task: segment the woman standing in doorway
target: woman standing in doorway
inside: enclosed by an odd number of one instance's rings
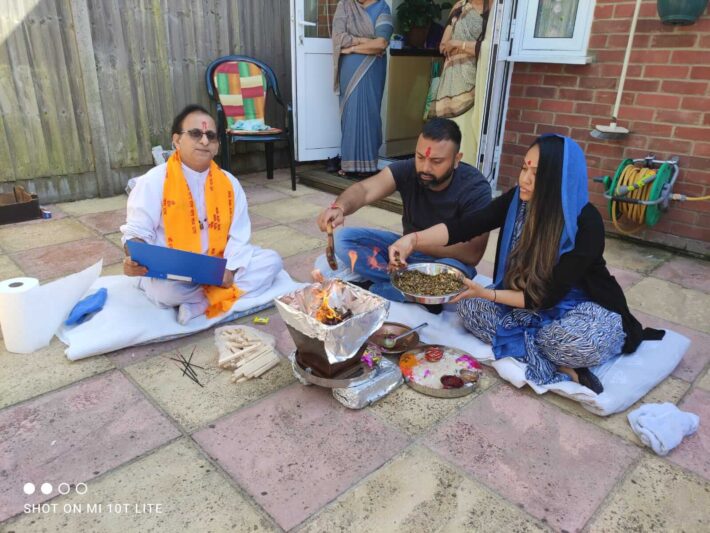
[[[475,164],[472,147],[477,145],[473,138],[475,131],[473,114],[476,95],[477,64],[482,42],[485,35],[488,16],[488,0],[459,0],[450,12],[449,19],[440,46],[440,51],[446,57],[436,96],[430,107],[429,118],[438,117],[450,118],[458,124],[462,134],[462,150],[465,154],[464,159],[470,164]]]
[[[340,110],[342,135],[341,148],[341,172],[350,174],[371,175],[377,171],[378,153],[382,140],[381,106],[385,82],[387,61],[384,54],[393,30],[391,11],[385,0],[340,0],[333,19],[334,90],[340,95]]]

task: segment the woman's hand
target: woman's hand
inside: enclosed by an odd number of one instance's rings
[[[452,304],[461,300],[469,298],[483,298],[492,300],[492,297],[489,297],[493,291],[484,287],[481,285],[469,279],[464,279],[463,281],[466,288],[465,290],[451,300]]]
[[[442,45],[442,53],[447,57],[448,57],[456,52],[457,49],[461,47],[461,40],[451,39]]]
[[[341,54],[349,55],[350,54],[355,53],[355,50],[354,50],[357,45],[355,45],[353,46],[341,49]]]
[[[389,254],[389,265],[390,269],[395,270],[400,269],[407,266],[406,260],[413,252],[416,241],[416,237],[414,233],[410,233],[410,234],[403,236],[390,246],[388,250]]]

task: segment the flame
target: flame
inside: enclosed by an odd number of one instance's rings
[[[329,298],[328,292],[324,290],[319,292],[319,296],[322,296],[322,301],[320,307],[316,313],[316,319],[320,322],[325,324],[330,322],[339,320],[341,318],[341,314],[331,307],[328,302]]]
[[[373,252],[371,256],[367,258],[367,263],[369,267],[375,270],[387,270],[387,265],[381,265],[377,260],[377,256],[380,251],[380,249],[376,247],[373,247]]]
[[[350,250],[348,253],[350,259],[351,269],[353,271],[355,270],[355,266],[358,256],[357,252],[354,250]]]

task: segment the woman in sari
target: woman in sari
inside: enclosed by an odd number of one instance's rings
[[[377,172],[378,153],[382,140],[381,106],[385,83],[387,59],[384,54],[393,30],[391,11],[385,0],[341,0],[334,15],[333,26],[334,89],[340,96],[340,109],[342,136],[341,147],[341,172],[368,175]]]
[[[429,109],[429,118],[438,117],[450,118],[458,124],[462,132],[462,145],[465,161],[475,165],[475,154],[469,147],[475,146],[474,110],[477,73],[477,64],[482,42],[484,38],[488,16],[488,0],[460,0],[450,11],[449,19],[440,46],[440,51],[446,57],[436,96]]]

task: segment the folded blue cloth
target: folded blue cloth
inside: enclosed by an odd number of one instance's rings
[[[65,322],[67,326],[84,323],[88,319],[103,308],[107,299],[107,288],[101,288],[95,293],[84,298],[75,305]]]
[[[258,119],[251,119],[249,120],[241,120],[237,121],[233,129],[243,131],[264,131],[272,129],[262,121]]]

